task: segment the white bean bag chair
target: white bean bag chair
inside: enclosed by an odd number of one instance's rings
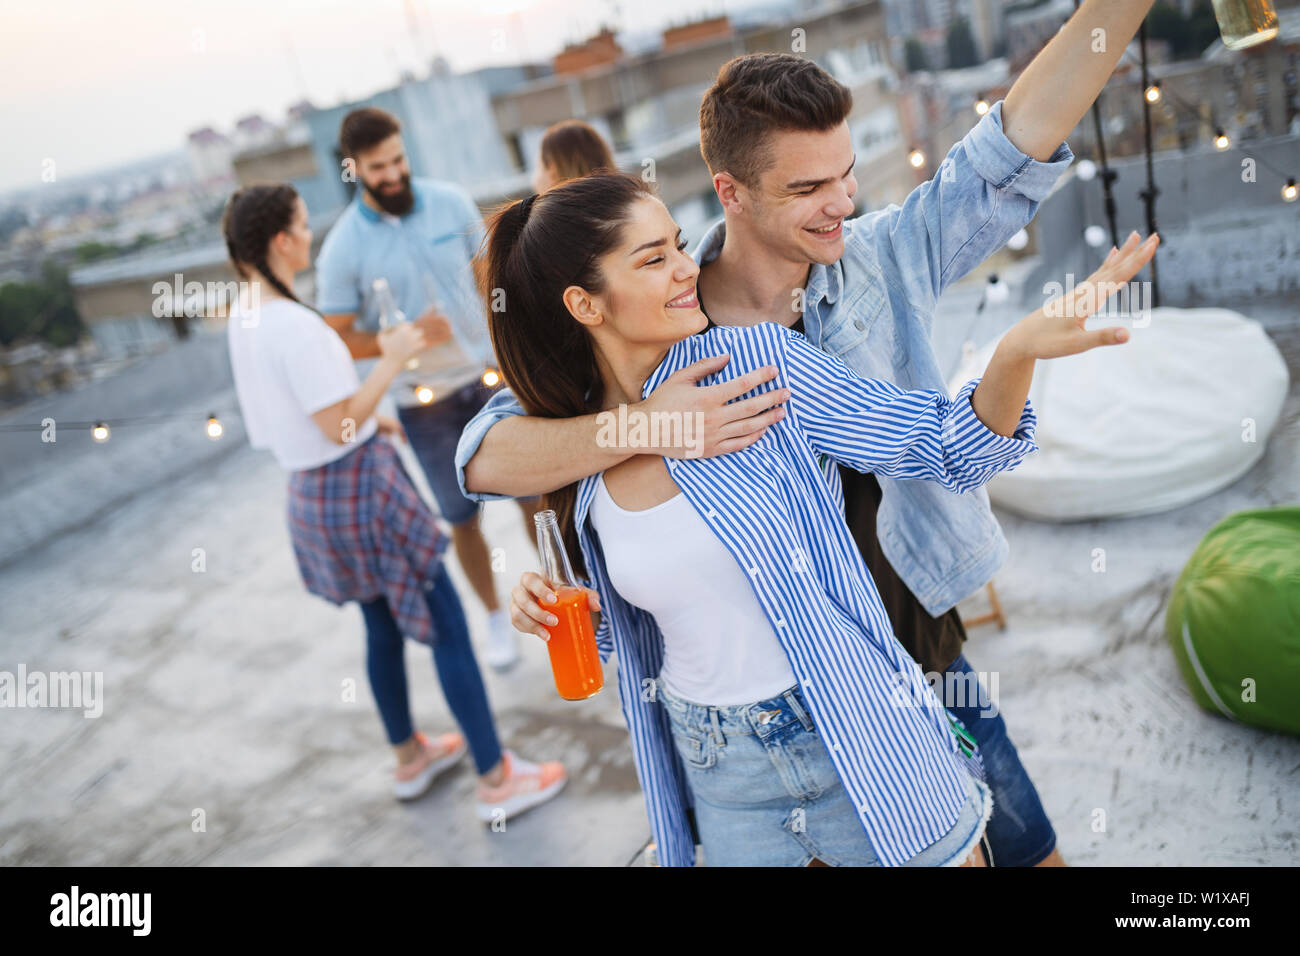
[[[1259,323],[1223,308],[1157,308],[1150,310],[1148,325],[1123,315],[1089,317],[1086,329],[1122,325],[1132,330],[1128,343],[1037,363],[1030,398],[1038,419],[1036,441],[1040,447],[1013,471],[995,476],[986,487],[993,503],[1010,511],[1040,520],[1063,521],[1139,515],[1163,511],[1200,499],[1240,478],[1261,457],[1289,390],[1289,377],[1284,360]],[[948,386],[952,395],[969,378],[983,375],[997,342],[968,353]]]

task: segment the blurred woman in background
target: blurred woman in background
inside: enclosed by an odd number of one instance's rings
[[[295,274],[309,268],[312,237],[305,204],[290,184],[239,188],[228,202],[221,225],[231,261],[247,288],[228,318],[228,341],[237,395],[251,446],[270,449],[288,475],[288,516],[292,543],[306,589],[336,604],[358,601],[366,626],[368,676],[384,727],[398,759],[393,786],[398,799],[413,799],[427,790],[436,776],[472,750],[479,775],[475,812],[484,822],[507,817],[552,798],[566,782],[561,763],[533,764],[501,749],[460,601],[442,559],[448,540],[406,473],[392,444],[378,436],[402,434],[399,422],[375,413],[375,407],[405,363],[428,347],[425,330],[409,322],[378,333],[381,357],[362,384],[343,340],[318,312],[299,301],[292,290]],[[404,661],[404,635],[431,646],[437,673],[449,707],[465,734],[450,732],[431,740],[412,726]]]
[[[616,168],[610,147],[593,127],[581,120],[566,120],[553,125],[544,134],[540,147],[540,161],[533,182],[535,192],[541,192],[563,181],[587,175],[598,170],[614,171]]]

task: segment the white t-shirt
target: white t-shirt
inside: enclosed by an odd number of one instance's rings
[[[629,512],[614,503],[600,475],[590,509],[591,521],[599,536],[610,582],[624,599],[652,614],[662,633],[664,644],[663,664],[659,676],[670,693],[688,701],[715,706],[746,704],[769,698],[798,683],[785,652],[758,601],[751,582],[724,545],[682,493],[652,508]]]
[[[287,471],[312,469],[346,455],[375,433],[377,425],[373,415],[358,428],[355,440],[341,444],[329,440],[310,416],[354,394],[361,386],[352,358],[340,337],[319,315],[299,303],[276,297],[251,310],[241,304],[232,307],[228,321],[228,341],[235,386],[249,441],[254,448],[268,448]]]

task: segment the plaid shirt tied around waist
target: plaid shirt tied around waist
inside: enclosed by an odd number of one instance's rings
[[[448,540],[409,478],[394,447],[376,434],[340,459],[312,469],[292,472],[289,479],[288,518],[291,540],[306,590],[338,605],[351,601],[365,601],[384,596],[404,636],[424,644],[438,643],[437,630],[424,597],[439,572]]]

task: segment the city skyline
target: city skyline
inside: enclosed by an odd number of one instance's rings
[[[6,13],[9,28],[0,38],[0,124],[8,144],[0,161],[0,193],[38,186],[52,159],[56,180],[85,176],[184,147],[188,132],[208,126],[227,133],[240,117],[255,113],[279,122],[291,104],[305,99],[320,107],[360,98],[397,83],[404,69],[423,75],[440,54],[457,73],[485,67],[548,60],[568,42],[592,34],[605,22],[631,34],[657,31],[674,23],[761,6],[787,6],[755,0],[666,0],[653,6],[576,0],[486,0],[470,9],[449,0],[378,0],[358,18],[356,6],[332,0],[275,0],[267,5],[248,0],[200,0],[180,10],[159,0],[129,0],[110,6],[83,0],[64,0],[46,5],[20,0]]]

